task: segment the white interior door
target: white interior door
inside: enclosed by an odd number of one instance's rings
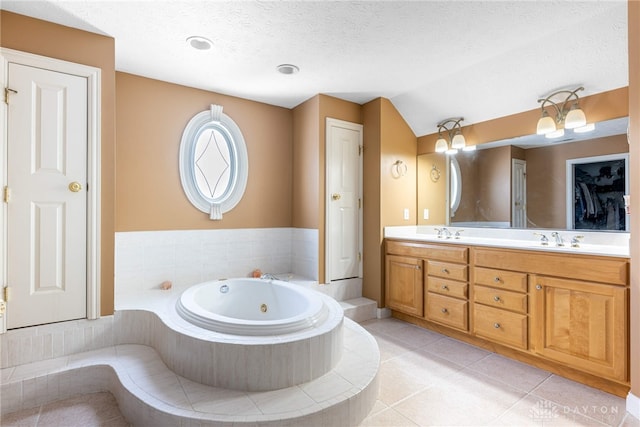
[[[362,125],[327,118],[326,139],[327,146],[326,164],[327,184],[326,188],[327,200],[326,242],[327,256],[325,261],[328,267],[327,280],[332,281],[359,277],[361,269],[360,265],[361,241],[361,163]]]
[[[512,204],[511,208],[512,216],[512,222],[511,226],[517,228],[527,228],[526,201],[526,161],[517,159],[512,159]]]
[[[8,69],[8,87],[12,89],[7,109],[7,185],[10,190],[10,198],[7,204],[7,284],[12,291],[7,308],[7,329],[87,317],[87,149],[88,84],[87,78],[9,62]]]

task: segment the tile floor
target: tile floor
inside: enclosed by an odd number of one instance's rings
[[[640,421],[626,413],[624,399],[588,387],[524,364],[394,319],[370,320],[361,324],[377,338],[381,353],[381,386],[378,401],[369,416],[360,426],[410,426],[457,425],[480,426],[490,425],[521,426],[629,426],[640,427]],[[3,416],[0,422],[1,426],[129,426],[118,410],[116,401],[110,393],[94,393]]]

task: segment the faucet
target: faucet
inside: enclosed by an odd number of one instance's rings
[[[536,236],[540,236],[540,239],[541,245],[546,246],[548,246],[548,243],[549,241],[546,235],[541,233],[536,232],[532,233]]]
[[[580,247],[579,245],[580,239],[582,239],[585,237],[581,235],[573,236],[573,237],[571,241],[571,247],[575,248],[579,248]]]
[[[460,239],[461,235],[461,233],[465,230],[457,230],[455,233],[454,238],[456,239]]]
[[[452,237],[452,233],[445,227],[441,227],[443,228],[435,228],[435,229],[437,232],[437,238],[442,238],[443,236],[443,234],[446,239],[450,239]]]
[[[550,235],[555,238],[557,247],[561,247],[564,246],[564,242],[562,237],[558,232],[554,232]]]
[[[279,280],[277,277],[272,274],[267,273],[260,275],[260,279],[267,280]]]

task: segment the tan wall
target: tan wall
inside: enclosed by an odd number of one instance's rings
[[[379,307],[384,307],[383,264],[383,231],[385,226],[416,224],[416,166],[417,162],[416,137],[390,101],[384,98],[380,98],[363,105],[365,149],[364,162],[365,166],[364,197],[364,265],[363,296],[377,301]],[[407,165],[407,174],[400,178],[395,178],[392,173],[392,166],[399,159]],[[409,220],[403,220],[403,211],[406,207],[410,213]]]
[[[318,261],[319,283],[325,283],[325,165],[326,143],[326,118],[333,118],[359,124],[362,123],[361,105],[333,97],[320,94],[304,102],[293,109],[294,123],[294,157],[296,161],[294,168],[294,187],[293,218],[294,227],[318,229]]]
[[[566,228],[566,160],[571,159],[622,153],[628,152],[629,146],[626,140],[626,134],[611,137],[545,147],[526,150],[527,174],[527,212],[528,220],[532,226],[543,228]]]
[[[123,73],[117,73],[117,98],[116,231],[284,227],[291,227],[292,161],[292,112],[287,109]],[[223,106],[223,112],[232,118],[242,131],[248,151],[249,173],[245,194],[236,207],[223,215],[221,221],[211,221],[206,213],[199,211],[188,200],[180,184],[178,159],[181,135],[188,121],[196,114],[209,108],[211,103]]]
[[[477,207],[476,216],[476,221],[503,222],[510,222],[511,178],[511,152],[510,147],[505,146],[487,150],[481,150],[480,153],[478,167],[478,190],[483,196]]]
[[[473,152],[459,153],[456,157],[460,170],[462,186],[462,191],[458,208],[451,218],[451,222],[461,222],[476,221],[476,203],[478,199],[479,189],[479,180],[477,162],[481,152],[475,151]],[[446,158],[448,156],[442,156],[442,154],[436,154]],[[446,224],[447,222],[441,223]]]
[[[317,229],[319,225],[320,173],[320,159],[319,136],[320,132],[319,109],[319,96],[316,96],[299,105],[293,109],[293,227],[302,228]]]
[[[101,204],[101,248],[100,273],[101,287],[100,291],[101,315],[113,314],[114,302],[114,184],[115,180],[114,167],[115,143],[115,44],[112,38],[78,30],[0,10],[0,45],[4,47],[99,68],[101,69]]]
[[[631,392],[636,398],[640,398],[640,367],[637,362],[640,358],[640,270],[639,266],[640,260],[640,214],[640,1],[628,1],[629,85],[630,148],[631,211],[631,267],[630,271],[631,281],[630,314],[631,336],[631,343],[630,360],[636,362],[631,364]]]
[[[537,122],[540,117],[540,109],[536,109],[463,127],[462,130],[468,145],[474,145],[521,136],[535,134]],[[627,116],[629,111],[629,88],[625,87],[585,97],[580,99],[580,106],[584,111],[589,122],[598,122]],[[434,152],[435,144],[438,135],[436,131],[435,133],[418,137],[418,153],[421,154]]]
[[[417,225],[437,225],[446,223],[446,193],[447,189],[446,166],[446,162],[447,156],[443,156],[437,153],[432,153],[418,156],[417,161]],[[440,171],[440,178],[436,181],[432,180],[431,173],[433,165]],[[429,219],[424,219],[424,209],[429,209]]]

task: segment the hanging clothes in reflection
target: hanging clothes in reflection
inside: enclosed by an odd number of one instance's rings
[[[574,164],[574,229],[605,230],[626,230],[623,196],[625,192],[625,164],[624,159],[581,164]]]

